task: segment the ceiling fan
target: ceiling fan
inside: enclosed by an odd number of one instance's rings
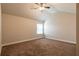
[[[43,9],[50,9],[51,7],[46,3],[33,3],[38,6],[40,7],[34,8],[33,9],[45,10]]]
[[[42,11],[40,12],[44,12],[47,13],[45,12],[50,13],[54,13],[59,11],[54,5],[46,3],[34,3],[37,7],[35,9],[35,7],[31,9]]]

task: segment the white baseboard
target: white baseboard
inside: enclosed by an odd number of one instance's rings
[[[23,42],[28,41],[34,40],[42,38],[43,37],[36,37],[38,38],[33,38],[25,40],[14,42],[3,44],[1,45],[4,46],[10,45]],[[51,39],[54,40],[63,41],[64,42],[76,44],[76,42],[66,40],[55,38],[47,36],[45,38]]]
[[[42,38],[43,37],[36,37],[38,38],[33,38],[25,40],[15,42],[5,43],[7,44],[2,44],[2,46],[5,46],[14,44],[23,42],[28,41],[34,40]]]
[[[54,40],[56,40],[69,43],[76,44],[76,42],[66,40],[55,38],[46,36],[46,38]]]

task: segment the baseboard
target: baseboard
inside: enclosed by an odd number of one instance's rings
[[[25,40],[14,42],[3,44],[1,45],[4,46],[10,45],[23,42],[28,41],[39,39],[43,38],[41,37],[36,37],[38,38],[33,38]]]
[[[43,38],[41,37],[36,37],[38,38],[33,38],[25,40],[14,42],[3,44],[2,43],[2,47],[5,46],[14,44],[23,42],[28,41],[39,39]],[[45,38],[51,39],[54,40],[63,41],[64,42],[76,44],[76,42],[69,41],[56,38],[51,37],[53,38],[46,36]]]
[[[51,37],[53,38],[49,37],[45,37],[48,39],[50,39],[60,41],[68,43],[76,44],[76,42],[66,40],[55,38]]]

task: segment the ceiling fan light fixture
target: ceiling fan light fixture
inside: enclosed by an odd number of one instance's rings
[[[44,10],[46,8],[42,7],[37,8],[40,10]]]

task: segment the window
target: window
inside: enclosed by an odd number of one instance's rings
[[[37,34],[43,34],[43,24],[37,24]]]

